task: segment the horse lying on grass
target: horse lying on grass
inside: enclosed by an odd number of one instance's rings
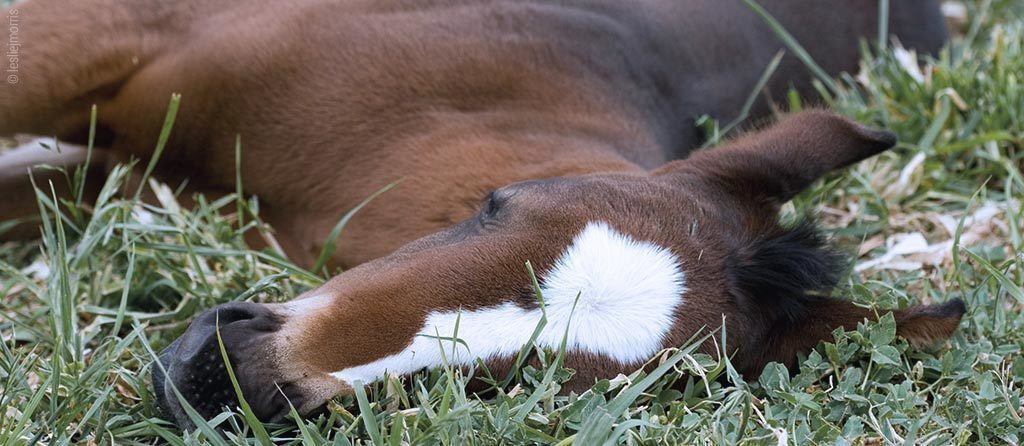
[[[85,164],[98,170],[133,157],[150,159],[170,93],[182,93],[180,111],[155,174],[167,182],[188,177],[191,191],[217,195],[235,192],[235,137],[244,140],[240,176],[290,257],[311,265],[340,215],[383,186],[404,178],[398,187],[366,206],[348,225],[333,264],[348,270],[321,287],[284,304],[231,303],[204,312],[164,353],[153,377],[160,403],[182,427],[190,424],[174,389],[207,417],[236,401],[218,349],[217,325],[246,399],[261,419],[281,418],[290,402],[304,415],[358,385],[441,365],[471,366],[480,358],[494,376],[505,374],[545,313],[548,323],[533,342],[543,347],[564,348],[565,365],[577,371],[565,389],[579,391],[598,379],[637,369],[661,349],[679,346],[697,332],[725,325],[727,353],[741,374],[756,375],[769,360],[790,364],[839,327],[851,328],[874,313],[829,296],[842,265],[810,222],[787,228],[778,222],[779,207],[821,176],[891,148],[896,137],[823,111],[802,112],[716,149],[689,154],[701,141],[695,117],[735,118],[781,45],[769,27],[738,1],[414,1],[130,0],[31,0],[3,13],[22,22],[18,82],[0,87],[0,134],[48,134],[81,144],[89,137],[90,106],[97,103],[96,154],[70,147],[60,154],[33,155],[28,147],[0,156],[0,184],[11,199],[0,205],[0,217],[24,217],[35,205],[24,168],[40,160],[67,167]],[[856,67],[859,38],[877,33],[877,5],[868,1],[815,2],[773,0],[764,5],[830,74]],[[903,0],[891,4],[889,29],[907,45],[934,53],[946,38],[937,5],[933,1]],[[955,330],[965,309],[961,301],[894,311],[898,333],[915,344],[944,340]],[[787,55],[764,87],[776,99],[791,85],[804,96],[813,91],[802,65]],[[545,306],[539,307],[524,261],[534,264]],[[752,102],[752,117],[767,116],[768,102]],[[24,226],[5,237],[25,236]]]

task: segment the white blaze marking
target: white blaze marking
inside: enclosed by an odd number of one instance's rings
[[[549,321],[536,340],[538,346],[557,349],[565,335],[568,351],[581,351],[605,356],[623,364],[633,364],[647,359],[662,348],[663,338],[674,323],[674,312],[683,301],[684,276],[677,259],[669,249],[647,242],[638,241],[616,231],[603,222],[592,222],[586,226],[562,255],[551,272],[541,283]],[[497,306],[469,311],[430,312],[422,329],[409,345],[401,351],[373,362],[332,373],[334,377],[347,383],[371,383],[384,377],[386,372],[409,374],[421,369],[441,366],[444,358],[450,365],[465,366],[475,364],[475,358],[513,357],[529,341],[542,316],[540,308],[526,310],[509,302]]]

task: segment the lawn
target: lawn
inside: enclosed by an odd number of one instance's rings
[[[891,316],[844,333],[810,352],[795,371],[771,364],[757,380],[738,380],[727,359],[695,354],[690,345],[666,351],[654,359],[657,369],[603,381],[581,395],[559,395],[559,386],[572,372],[559,367],[557,353],[540,352],[550,366],[524,370],[517,382],[484,396],[465,393],[466,376],[454,370],[441,370],[375,386],[356,398],[338,399],[319,418],[253,427],[242,413],[226,412],[185,436],[158,414],[148,380],[155,353],[180,334],[196,313],[217,304],[236,300],[281,301],[322,283],[325,276],[304,270],[273,253],[247,250],[242,232],[262,230],[256,200],[247,200],[240,215],[217,212],[241,201],[234,195],[182,209],[170,187],[150,182],[159,204],[144,204],[132,199],[136,191],[120,191],[127,170],[115,169],[97,202],[53,204],[41,184],[41,241],[0,244],[0,444],[261,444],[272,438],[275,443],[391,444],[814,444],[1020,444],[1024,439],[1024,114],[1024,4],[1016,0],[968,2],[961,36],[921,70],[900,48],[867,41],[861,72],[819,82],[828,106],[865,123],[894,130],[902,141],[896,149],[826,179],[785,207],[784,219],[813,211],[851,260],[837,294],[877,310],[962,298],[969,308],[958,333],[947,343],[922,351],[895,337]],[[713,135],[718,122],[703,122]]]

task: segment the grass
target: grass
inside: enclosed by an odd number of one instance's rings
[[[928,351],[913,349],[896,337],[890,317],[822,343],[793,372],[772,364],[759,379],[723,385],[719,377],[736,375],[727,360],[700,355],[685,345],[656,357],[657,369],[603,381],[581,395],[558,396],[559,385],[571,375],[552,352],[540,352],[546,367],[526,369],[511,385],[484,399],[464,391],[466,377],[448,368],[370,387],[365,393],[335,401],[321,418],[253,428],[241,412],[226,412],[184,436],[157,415],[148,381],[153,354],[176,337],[199,310],[233,300],[280,301],[322,283],[319,269],[305,271],[272,252],[253,252],[244,247],[243,231],[262,231],[257,201],[230,196],[183,209],[170,187],[149,182],[159,204],[143,204],[117,195],[127,170],[116,168],[96,203],[53,205],[48,185],[40,185],[42,238],[39,242],[0,244],[0,441],[4,444],[261,444],[268,436],[278,443],[387,444],[753,444],[1020,444],[1024,439],[1024,241],[1021,231],[1024,209],[1024,21],[1019,3],[1012,1],[968,3],[967,34],[919,74],[892,47],[865,53],[861,74],[838,77],[824,91],[828,105],[861,121],[894,130],[902,140],[898,148],[821,182],[787,207],[791,216],[813,208],[855,260],[838,294],[877,309],[963,298],[969,310],[958,334],[947,344]],[[225,210],[243,208],[244,217]]]

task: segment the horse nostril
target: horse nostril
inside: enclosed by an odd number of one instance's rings
[[[181,357],[191,357],[204,351],[208,351],[213,347],[218,347],[217,334],[218,328],[226,344],[228,343],[228,333],[243,331],[248,335],[253,335],[262,332],[272,332],[280,325],[280,321],[266,305],[246,302],[234,302],[215,307],[203,313],[195,319],[179,340],[176,356]],[[229,337],[237,337],[244,340],[247,336],[235,335]]]
[[[273,316],[267,305],[247,302],[232,302],[217,306],[205,312],[197,318],[193,325],[194,326],[201,323],[213,326],[219,323],[222,327],[230,323],[251,320],[264,319],[273,320]]]

